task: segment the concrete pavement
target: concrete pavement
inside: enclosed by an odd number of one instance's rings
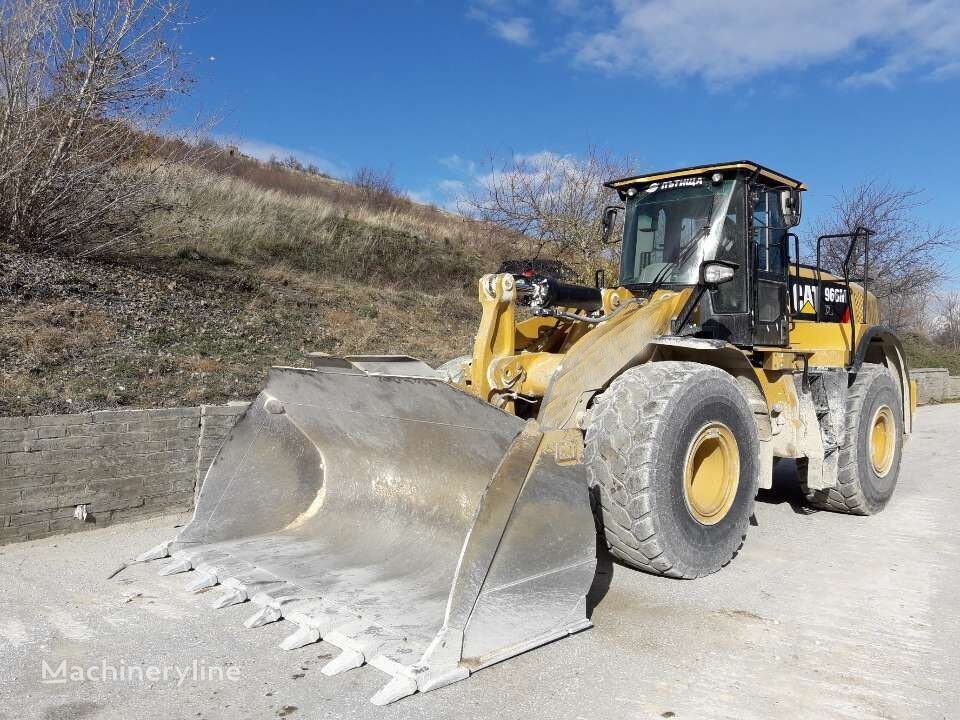
[[[772,718],[960,718],[960,404],[921,408],[914,437],[905,452],[899,488],[886,512],[868,519],[804,509],[789,464],[780,464],[775,489],[762,493],[744,551],[721,573],[692,582],[656,578],[605,561],[595,597],[594,628],[477,673],[469,680],[380,709],[367,701],[387,677],[368,667],[327,678],[318,671],[336,651],[323,642],[287,653],[276,647],[290,629],[284,622],[249,631],[241,623],[252,612],[249,604],[215,611],[207,606],[216,593],[193,595],[183,590],[186,576],[156,577],[156,565],[131,567],[112,581],[104,577],[120,561],[172,535],[185,518],[174,516],[0,548],[0,719],[33,718],[393,718]],[[85,675],[83,681],[43,682],[43,662],[53,680],[58,668]],[[152,667],[168,677],[138,677]]]

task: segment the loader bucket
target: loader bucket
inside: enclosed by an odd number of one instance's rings
[[[446,383],[423,364],[407,358],[353,358],[327,361],[315,369],[273,368],[263,391],[233,429],[204,477],[192,521],[172,540],[144,553],[139,560],[173,557],[160,574],[196,571],[188,588],[197,591],[220,584],[224,592],[212,605],[221,608],[250,600],[258,609],[246,622],[248,628],[283,619],[293,628],[281,647],[292,649],[323,639],[343,651],[322,670],[329,675],[368,663],[392,677],[371,701],[382,705],[417,691],[427,691],[467,677],[473,671],[588,626],[585,597],[594,577],[596,538],[577,430],[545,432]]]

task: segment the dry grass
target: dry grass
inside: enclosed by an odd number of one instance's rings
[[[306,352],[323,351],[336,355],[402,353],[419,357],[434,365],[469,351],[480,314],[476,291],[478,276],[495,270],[503,259],[523,255],[515,240],[490,234],[486,227],[397,197],[388,202],[347,183],[245,160],[220,174],[196,165],[165,168],[162,202],[171,210],[146,217],[148,242],[135,252],[95,258],[39,256],[0,247],[0,264],[6,262],[10,271],[0,275],[0,415],[70,412],[95,408],[188,405],[254,397],[271,365],[303,365]]]
[[[281,268],[263,273],[236,265],[219,265],[206,260],[148,258],[135,264],[59,258],[0,252],[0,264],[7,263],[12,272],[0,277],[0,416],[68,412],[111,407],[151,407],[214,403],[254,397],[261,388],[270,365],[304,365],[306,352],[323,351],[334,355],[406,353],[436,364],[470,350],[480,308],[472,293],[431,294],[422,291],[331,280],[309,273]]]
[[[109,344],[117,335],[117,326],[103,313],[93,310],[74,300],[68,300],[49,304],[38,302],[32,303],[11,313],[0,313],[0,360],[16,354],[23,365],[32,373],[41,372],[44,367],[58,365],[72,360],[89,348]]]
[[[178,210],[150,218],[150,232],[157,239],[147,250],[164,254],[193,252],[265,268],[283,267],[333,279],[397,287],[416,287],[433,293],[472,287],[479,275],[496,267],[505,251],[499,242],[483,240],[484,230],[473,222],[439,211],[406,207],[371,207],[363,203],[363,194],[343,194],[339,201],[318,195],[296,194],[265,188],[235,177],[215,175],[204,169],[184,166],[168,171],[164,202]],[[309,183],[330,184],[334,181],[308,176]]]

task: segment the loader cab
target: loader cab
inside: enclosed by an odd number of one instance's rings
[[[682,289],[700,283],[700,267],[705,261],[718,260],[737,266],[732,279],[705,292],[700,299],[694,321],[677,332],[722,340],[741,346],[766,345],[785,346],[789,343],[788,244],[790,228],[799,223],[801,183],[752,162],[745,161],[677,170],[611,182],[606,185],[618,191],[625,207],[624,228],[619,284],[637,294],[648,295],[660,288]]]

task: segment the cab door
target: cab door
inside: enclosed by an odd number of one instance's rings
[[[753,340],[755,345],[787,346],[788,342],[788,232],[781,214],[779,193],[760,186],[752,193],[753,211],[751,217],[751,246],[753,274]]]

